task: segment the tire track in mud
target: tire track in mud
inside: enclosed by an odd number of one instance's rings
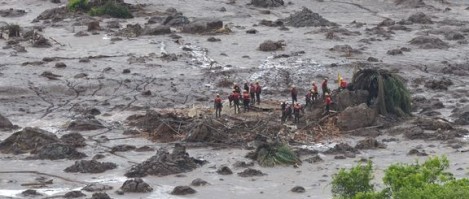
[[[331,0],[327,2],[338,3],[352,5],[361,9],[364,10],[368,11],[368,12],[373,14],[375,16],[385,19],[390,19],[387,17],[385,17],[378,14],[378,11],[375,11],[361,5],[356,3],[340,1],[332,0]]]
[[[33,82],[29,81],[28,82],[28,88],[34,92],[40,99],[50,105],[46,108],[46,109],[44,114],[40,117],[41,119],[48,115],[48,114],[52,112],[51,109],[55,107],[54,103],[52,101],[48,100],[41,94],[40,90],[39,90],[35,87]]]

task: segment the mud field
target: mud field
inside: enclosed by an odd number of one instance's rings
[[[458,177],[469,177],[467,158],[469,133],[469,2],[462,0],[299,0],[292,1],[267,0],[124,0],[135,17],[128,19],[92,16],[67,11],[65,0],[5,0],[0,3],[0,115],[0,198],[204,198],[332,198],[330,181],[339,168],[346,168],[371,159],[375,165],[375,179],[380,179],[386,166],[398,162],[410,163],[435,155],[446,155],[451,163],[450,170]],[[390,116],[356,116],[361,127],[350,129],[355,123],[337,127],[333,120],[321,116],[322,104],[318,103],[302,117],[298,125],[290,121],[280,124],[280,101],[289,100],[289,87],[293,84],[299,88],[300,103],[312,81],[320,83],[325,76],[335,88],[338,72],[349,82],[355,70],[376,67],[399,73],[403,77],[412,95],[413,117],[401,119]],[[226,100],[234,82],[242,85],[246,82],[259,81],[263,87],[262,102],[247,113],[235,114],[225,100],[222,118],[214,118],[213,99],[217,92]],[[260,141],[273,139],[288,143],[300,154],[301,163],[294,166],[263,167],[245,157]],[[11,24],[21,27],[18,32],[6,31]],[[291,191],[296,185],[305,188],[303,193]],[[334,107],[340,115],[346,113],[345,107]],[[364,110],[356,106],[357,114]]]

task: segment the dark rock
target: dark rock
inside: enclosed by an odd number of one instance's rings
[[[144,96],[151,96],[152,92],[150,90],[146,90],[147,91],[143,91],[141,94]]]
[[[283,0],[251,0],[251,5],[255,5],[254,6],[267,8],[268,7],[277,7],[285,5]]]
[[[388,50],[386,54],[391,55],[402,55],[403,54],[402,50],[398,49],[391,49],[393,50]]]
[[[93,193],[91,199],[112,199],[109,195],[103,192],[99,192],[97,193]]]
[[[143,146],[141,147],[140,147],[134,150],[137,152],[145,152],[154,151],[156,150],[149,146]]]
[[[379,60],[378,59],[373,57],[369,57],[367,60],[367,61],[372,62],[379,62]]]
[[[247,163],[244,161],[238,161],[234,163],[233,166],[233,167],[238,168],[245,168],[254,166],[254,162],[251,162]]]
[[[134,178],[136,179],[132,179],[125,181],[121,188],[122,191],[127,192],[133,192],[142,193],[149,192],[153,191],[153,189],[149,184],[145,182],[140,178]]]
[[[68,11],[66,6],[60,6],[62,7],[51,8],[53,9],[48,9],[44,11],[36,17],[33,21],[34,22],[38,22],[41,20],[51,20],[55,22],[60,21],[69,16],[70,13]]]
[[[325,19],[317,13],[312,12],[312,11],[307,8],[303,7],[303,9],[299,12],[297,12],[282,20],[282,22],[283,20],[285,25],[289,26],[298,27],[310,27],[329,26],[337,26],[337,24],[329,21]]]
[[[348,107],[356,106],[367,102],[368,95],[368,91],[364,90],[356,90],[352,91],[346,90],[344,90],[340,92],[335,96],[333,96],[333,98],[336,103],[334,108],[338,111],[342,111],[346,109]]]
[[[435,90],[448,90],[448,87],[452,85],[454,85],[453,84],[452,80],[444,77],[438,80],[434,79],[433,79],[426,82],[424,86],[427,88]]]
[[[243,177],[248,177],[261,176],[268,175],[264,173],[259,170],[248,168],[243,171],[239,173],[238,172],[238,176]]]
[[[188,186],[176,186],[171,193],[173,195],[185,195],[192,194],[196,193],[196,191],[190,187]]]
[[[37,33],[33,35],[32,40],[32,47],[39,48],[47,48],[52,46],[48,39],[47,40],[44,36]]]
[[[364,103],[357,106],[349,107],[347,108],[338,115],[337,120],[337,126],[342,130],[348,131],[371,126],[372,125],[376,122],[377,113],[375,109],[371,108],[370,108]]]
[[[424,24],[432,24],[433,22],[430,17],[421,12],[417,12],[419,13],[416,13],[412,15],[408,18],[408,22],[409,21],[413,23]]]
[[[36,151],[33,151],[30,153],[35,154],[32,158],[33,159],[47,159],[51,160],[66,159],[80,159],[86,157],[88,157],[83,153],[79,152],[73,147],[64,144],[58,143],[52,143],[54,144],[47,145],[40,148]]]
[[[221,39],[213,37],[209,37],[207,40],[207,41],[212,42],[217,42],[221,41]]]
[[[419,150],[414,148],[415,149],[411,149],[408,153],[407,155],[411,155],[424,156],[428,156],[428,155],[424,150],[420,151]]]
[[[14,128],[14,126],[9,119],[0,114],[0,129],[3,129],[8,130]]]
[[[457,108],[452,111],[453,115],[452,113],[451,117],[456,118],[454,122],[459,125],[469,125],[469,105],[467,105],[461,108]]]
[[[282,21],[278,20],[274,21],[268,20],[264,20],[264,19],[260,21],[259,24],[262,25],[272,27],[277,27],[282,26],[284,25]]]
[[[116,35],[117,36],[127,37],[131,38],[141,36],[143,32],[143,29],[140,24],[136,23],[137,24],[127,24],[127,26],[119,31]]]
[[[110,21],[106,22],[107,26],[105,27],[112,29],[116,29],[120,28],[120,25],[119,21],[115,20]]]
[[[62,77],[63,76],[59,75],[53,73],[49,71],[44,71],[40,76],[48,78],[50,80],[57,80],[60,78],[58,77]]]
[[[124,69],[122,73],[125,74],[129,74],[131,72],[130,69]]]
[[[67,67],[65,63],[61,62],[57,62],[55,65],[56,68],[66,68]]]
[[[358,153],[357,149],[351,146],[346,143],[340,143],[338,144],[337,144],[332,148],[324,152],[326,154],[345,154],[347,152]]]
[[[84,173],[102,173],[108,170],[114,169],[118,167],[115,163],[107,162],[99,162],[95,160],[79,160],[81,161],[76,161],[74,165],[68,167],[63,171],[68,172],[77,173],[75,172]]]
[[[101,159],[105,158],[105,155],[101,154],[96,154],[95,157],[94,155],[92,159],[94,160]]]
[[[104,191],[108,190],[112,190],[113,188],[112,186],[96,183],[93,183],[86,185],[82,190],[90,192]]]
[[[66,134],[61,137],[60,140],[64,143],[73,147],[82,147],[86,146],[85,139],[81,134],[77,133],[68,133],[70,134]]]
[[[185,150],[185,147],[177,143],[171,154],[164,149],[158,150],[156,155],[145,161],[144,162],[134,166],[124,176],[131,177],[143,177],[147,175],[165,176],[175,174],[192,171],[199,166],[205,164],[206,162],[189,157],[189,156]]]
[[[83,37],[88,36],[90,35],[86,32],[84,31],[80,31],[74,34],[75,37]]]
[[[304,193],[305,192],[305,188],[301,186],[296,186],[292,188],[291,191],[291,192],[298,193]]]
[[[276,42],[269,40],[267,40],[260,44],[260,45],[258,49],[261,51],[274,51],[278,50],[283,49],[283,48],[286,44],[281,40]]]
[[[101,30],[101,28],[99,22],[100,21],[92,21],[88,23],[87,27],[88,27],[87,31],[97,31]]]
[[[37,196],[41,196],[43,195],[39,193],[35,190],[30,189],[23,191],[21,194],[24,196],[34,197]]]
[[[360,50],[352,48],[350,45],[335,45],[334,47],[329,49],[330,51],[346,53],[345,56],[349,56],[353,54],[362,54],[362,52]]]
[[[148,27],[148,26],[143,29],[143,35],[158,35],[171,34],[171,31],[169,26],[164,26]]]
[[[245,32],[248,34],[255,34],[259,32],[255,29],[250,29]]]
[[[64,196],[64,198],[76,198],[85,197],[86,195],[80,191],[69,191],[71,192],[67,192]]]
[[[124,145],[119,145],[112,147],[111,151],[112,153],[117,152],[124,152],[132,150],[135,150],[136,148],[136,146],[123,144]]]
[[[419,36],[414,38],[408,43],[419,46],[419,48],[426,49],[445,49],[449,48],[449,44],[436,37],[430,36]]]
[[[446,33],[445,34],[445,38],[448,40],[461,40],[465,39],[465,36],[462,34],[458,32],[451,31]]]
[[[26,15],[27,12],[25,10],[9,8],[10,9],[4,9],[0,10],[0,16],[3,17],[20,17]]]
[[[441,70],[442,73],[447,74],[451,74],[459,76],[465,76],[469,75],[469,63],[461,63],[459,64],[452,64],[445,67]]]
[[[337,155],[333,157],[335,158],[334,159],[338,160],[345,159],[347,158],[343,155]]]
[[[413,123],[425,130],[439,130],[437,129],[445,130],[449,130],[453,129],[452,124],[441,119],[426,118],[420,117],[421,118],[417,118]]]
[[[87,131],[100,129],[105,128],[99,121],[93,118],[80,118],[76,120],[69,123],[68,127],[67,125],[67,130],[76,131]]]
[[[162,24],[166,26],[174,27],[178,27],[183,26],[190,23],[189,19],[180,13],[175,12],[168,16],[164,19]]]
[[[366,139],[359,141],[355,147],[355,148],[360,150],[367,149],[385,148],[387,146],[379,142],[374,138],[366,138]]]
[[[204,186],[209,184],[208,182],[199,178],[196,179],[195,179],[191,182],[191,186]]]
[[[224,166],[220,167],[217,171],[218,174],[223,175],[229,175],[233,174],[232,170],[228,167],[227,166]]]
[[[81,58],[79,59],[79,63],[89,63],[90,61],[91,60],[87,57],[83,58]]]
[[[393,20],[388,18],[384,20],[377,25],[379,26],[392,26],[396,24],[397,23]]]
[[[304,161],[310,163],[314,163],[321,162],[324,160],[318,155],[316,155],[310,158],[305,159]]]
[[[181,31],[181,32],[186,33],[196,34],[213,32],[219,29],[223,28],[223,22],[219,20],[215,20],[211,21],[196,21],[192,22],[189,24],[184,25]]]
[[[44,146],[50,145],[50,144],[59,142],[59,139],[55,135],[51,133],[38,128],[27,127],[22,130],[13,134],[0,143],[0,151],[3,153],[11,153],[16,154],[25,153],[36,150]]]

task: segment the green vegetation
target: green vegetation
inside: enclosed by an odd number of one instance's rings
[[[5,30],[8,30],[8,36],[11,37],[16,37],[20,36],[21,28],[18,24],[8,24],[5,28]]]
[[[91,8],[90,12],[88,13],[92,16],[97,16],[108,15],[112,17],[119,18],[131,18],[133,17],[131,13],[127,7],[123,5],[121,5],[113,1],[107,1],[104,5],[96,7]]]
[[[403,116],[410,115],[411,109],[411,100],[410,93],[407,89],[405,84],[400,76],[395,73],[390,72],[386,70],[380,69],[363,69],[355,73],[352,80],[353,85],[355,89],[359,89],[368,90],[371,96],[377,95],[379,113],[383,114],[392,113],[398,116]]]
[[[280,144],[277,143],[273,144],[264,144],[258,147],[256,150],[255,155],[256,153],[255,159],[258,161],[259,165],[266,167],[272,167],[278,165],[287,165],[299,163],[301,162],[295,153],[285,144]]]
[[[386,188],[378,192],[374,190],[373,186],[369,183],[372,179],[372,167],[370,162],[365,166],[358,165],[348,170],[341,169],[333,178],[332,185],[332,191],[334,198],[345,199],[443,199],[454,199],[469,198],[469,179],[455,179],[451,173],[445,171],[449,166],[449,162],[446,157],[434,157],[429,159],[422,164],[417,163],[413,164],[396,164],[392,165],[385,170],[385,174],[383,181]]]
[[[89,8],[88,4],[88,0],[69,0],[67,6],[68,9],[72,11],[87,11]]]

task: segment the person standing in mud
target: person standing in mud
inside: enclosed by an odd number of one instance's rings
[[[233,90],[239,94],[240,96],[241,94],[241,90],[238,84],[236,83],[234,83]]]
[[[248,81],[245,81],[244,86],[244,91],[249,91],[249,87],[250,89]]]
[[[305,107],[309,109],[307,110],[311,110],[312,106],[312,90],[310,90],[310,92],[309,90],[305,96],[305,103],[306,101]]]
[[[347,83],[344,79],[343,81],[343,78],[340,78],[339,81],[339,91],[341,91],[347,89]]]
[[[318,88],[315,82],[313,80],[312,87],[312,101],[314,101],[318,100],[318,94],[319,96],[318,89]]]
[[[298,102],[294,105],[293,109],[294,117],[294,121],[295,123],[299,123],[300,113],[300,112],[302,109],[301,105]]]
[[[249,91],[250,93],[251,101],[251,105],[254,105],[256,101],[255,96],[256,92],[256,88],[254,84],[252,83],[251,82]]]
[[[239,105],[240,95],[237,91],[236,93],[236,90],[233,90],[232,96],[234,107],[234,113],[237,114],[235,113],[240,113],[240,109]]]
[[[258,106],[260,103],[260,96],[262,89],[258,81],[256,81],[255,88],[256,99]]]
[[[329,93],[325,93],[325,108],[326,114],[329,114],[330,110],[330,105],[332,104],[332,100],[330,95]]]
[[[284,101],[284,102],[281,103],[281,122],[284,123],[286,119],[286,107],[288,103]]]
[[[292,101],[292,106],[296,101],[297,103],[297,96],[298,92],[295,85],[292,85],[290,90]]]
[[[288,103],[286,104],[285,113],[285,122],[288,118],[289,121],[291,119],[292,111],[292,105],[294,104],[290,105]]]
[[[244,112],[245,112],[249,111],[250,101],[250,96],[248,92],[249,91],[244,91],[243,94],[242,99],[243,97],[243,102]]]
[[[216,113],[216,117],[218,117],[216,118],[221,117],[222,105],[222,100],[219,94],[217,94],[215,99],[214,102],[214,106]]]
[[[325,78],[323,82],[322,81],[322,86],[323,98],[324,98],[326,93],[329,93],[328,82],[328,78]]]

